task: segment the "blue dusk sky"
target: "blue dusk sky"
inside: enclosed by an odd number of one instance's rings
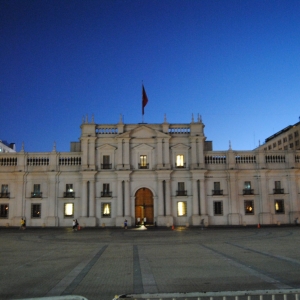
[[[213,150],[228,150],[230,140],[233,150],[251,150],[264,142],[266,138],[287,126],[299,122],[300,111],[300,1],[286,0],[76,0],[0,0],[0,98],[1,122],[0,139],[15,143],[19,152],[24,141],[26,152],[52,152],[54,140],[58,152],[70,151],[70,141],[79,141],[82,118],[87,115],[90,122],[93,114],[96,124],[116,124],[122,114],[126,124],[142,123],[142,81],[145,87],[149,101],[145,108],[144,123],[163,123],[165,114],[169,123],[189,123],[200,114],[204,123],[207,140],[213,141]]]

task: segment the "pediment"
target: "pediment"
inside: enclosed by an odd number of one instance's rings
[[[191,149],[189,148],[191,147],[184,144],[180,143],[178,144],[177,144],[171,147],[172,150],[186,150]]]
[[[118,138],[141,138],[139,139],[145,138],[143,139],[152,138],[168,138],[169,140],[170,136],[169,135],[161,132],[150,127],[143,125],[142,125],[135,128],[134,129],[119,135]]]
[[[117,149],[117,148],[109,144],[106,144],[102,145],[96,148],[99,150],[103,150],[101,151],[105,150],[108,150],[113,151]]]
[[[134,150],[149,150],[147,151],[152,150],[155,148],[151,146],[146,144],[141,144],[139,145],[138,145],[132,148]]]

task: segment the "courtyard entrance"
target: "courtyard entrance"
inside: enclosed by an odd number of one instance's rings
[[[154,221],[153,199],[153,195],[150,189],[146,188],[141,188],[136,192],[135,197],[135,221],[137,225],[142,225],[144,224],[149,225],[153,225]]]

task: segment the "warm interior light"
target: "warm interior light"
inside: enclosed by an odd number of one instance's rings
[[[65,215],[69,216],[73,215],[73,205],[72,203],[68,203],[66,204],[65,205]]]

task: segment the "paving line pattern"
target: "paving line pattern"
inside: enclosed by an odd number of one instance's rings
[[[256,270],[255,268],[247,266],[236,259],[232,257],[214,249],[204,245],[200,245],[203,247],[217,254],[222,257],[227,259],[231,264],[238,268],[239,268],[253,276],[255,276],[266,282],[270,283],[277,289],[288,289],[295,288],[291,286],[282,282],[281,281],[261,272],[260,270]]]

